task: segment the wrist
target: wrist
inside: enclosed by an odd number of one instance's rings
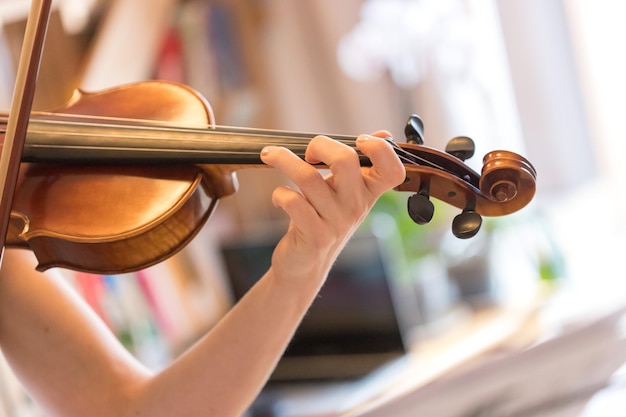
[[[327,269],[322,268],[318,265],[307,268],[283,268],[272,265],[267,272],[264,278],[270,282],[275,291],[277,291],[286,296],[298,299],[303,298],[307,303],[315,297],[324,283],[328,273]]]

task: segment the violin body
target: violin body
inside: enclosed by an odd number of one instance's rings
[[[170,165],[52,164],[22,163],[10,219],[6,246],[28,248],[35,253],[41,270],[56,266],[96,273],[122,273],[147,267],[167,258],[185,246],[197,233],[213,211],[219,198],[235,191],[236,184],[233,171],[195,165]],[[123,87],[96,94],[86,94],[78,91],[65,106],[54,111],[58,113],[112,117],[136,121],[141,120],[166,121],[205,126],[214,122],[210,106],[192,90],[177,85],[146,83]]]
[[[261,149],[268,144],[286,146],[302,157],[308,143],[316,134],[216,127],[211,107],[205,99],[191,88],[175,83],[155,81],[127,85],[96,93],[76,92],[67,104],[50,112],[31,113],[6,240],[6,246],[31,249],[39,261],[38,269],[61,267],[95,273],[124,273],[144,268],[164,260],[184,247],[198,232],[214,210],[220,198],[237,191],[236,170],[244,166],[264,167],[259,156]],[[523,208],[534,197],[536,172],[525,158],[509,151],[494,151],[485,156],[481,175],[462,163],[468,151],[455,142],[454,150],[439,151],[419,144],[389,141],[406,168],[406,180],[396,190],[415,192],[408,200],[409,216],[420,225],[430,221],[434,208],[429,198],[434,197],[462,210],[452,224],[453,233],[460,238],[469,238],[479,231],[483,216],[503,216]],[[335,139],[355,147],[356,137],[330,135]],[[372,163],[360,154],[361,165],[366,166]],[[408,137],[422,136],[413,127]],[[414,126],[419,117],[412,116],[408,122]]]

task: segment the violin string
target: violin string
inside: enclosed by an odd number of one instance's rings
[[[310,139],[317,134],[311,133],[299,133],[274,130],[248,129],[206,125],[204,128],[196,128],[190,127],[181,123],[179,127],[172,127],[171,124],[161,126],[161,122],[155,122],[136,119],[135,121],[141,121],[150,124],[146,126],[119,125],[119,127],[130,129],[146,129],[164,131],[167,133],[177,132],[181,133],[193,133],[205,135],[209,132],[218,133],[236,133],[242,135],[252,135],[256,137],[264,137],[270,139],[294,139],[300,142],[301,139]],[[445,169],[405,150],[400,147],[393,141],[389,141],[396,151],[403,162],[410,164],[418,165],[413,159],[421,159],[423,163],[445,171]],[[90,117],[82,115],[76,115],[78,119],[83,119],[91,121],[89,125],[94,125],[93,120],[101,120],[106,122],[122,120],[127,121],[132,119],[122,119],[98,116],[94,117]],[[347,139],[343,136],[332,135],[333,137],[350,146],[355,141],[354,136]],[[280,142],[287,146],[307,146],[302,143],[295,143]],[[95,124],[104,128],[115,127],[110,123]],[[125,136],[129,138],[141,139],[141,137],[131,136]],[[203,141],[203,139],[195,139],[191,138],[190,141]],[[53,123],[53,121],[47,120],[41,120],[45,123]],[[68,117],[76,117],[69,113]],[[113,136],[120,137],[119,135],[111,135]],[[225,143],[230,143],[224,140]]]
[[[236,134],[241,136],[248,137],[282,140],[279,144],[289,147],[296,152],[296,147],[306,148],[306,144],[302,143],[302,139],[312,139],[317,133],[292,132],[277,130],[241,128],[208,125],[200,126],[201,125],[191,126],[187,124],[173,122],[179,126],[172,126],[172,123],[138,119],[128,119],[103,116],[92,116],[56,113],[39,113],[40,115],[63,116],[76,119],[82,121],[70,123],[76,126],[82,125],[107,129],[116,128],[132,131],[157,131],[169,134],[173,133],[202,135],[211,134]],[[424,165],[454,174],[443,167],[405,150],[392,140],[388,140],[402,162],[409,165]],[[326,135],[354,148],[356,138],[352,136],[338,135]],[[140,135],[121,135],[117,134],[105,135],[101,134],[102,137],[123,137],[138,140],[146,138]],[[38,118],[38,122],[44,124],[61,124],[65,125],[69,123],[50,119]],[[189,138],[185,139],[191,142],[206,142],[205,138]],[[258,141],[237,141],[241,144],[258,145]],[[232,141],[224,140],[217,140],[213,138],[213,143],[222,143],[232,144]],[[73,131],[58,132],[67,135],[82,135]],[[142,122],[138,125],[129,125],[119,122]],[[249,152],[236,151],[237,154],[253,154]],[[94,124],[94,120],[103,122]],[[199,152],[197,149],[189,152]]]
[[[205,134],[207,131],[219,133],[232,133],[253,134],[259,136],[265,136],[269,138],[288,137],[305,138],[309,139],[318,134],[310,132],[293,132],[278,130],[232,127],[207,124],[193,124],[182,122],[166,122],[143,119],[121,118],[106,116],[93,116],[76,114],[58,113],[48,113],[40,112],[39,115],[47,115],[57,118],[60,116],[72,119],[82,120],[84,125],[89,125],[102,128],[117,127],[154,130],[166,132],[176,132]],[[39,119],[44,122],[55,122],[64,123],[63,121],[51,119]],[[354,141],[354,137],[343,135],[332,135],[347,138],[352,138]],[[100,121],[103,123],[94,123],[94,121]],[[82,122],[73,122],[76,124]]]
[[[302,139],[310,139],[316,134],[296,133],[279,131],[231,128],[225,128],[196,129],[185,127],[173,129],[171,127],[139,126],[135,126],[117,125],[120,129],[134,130],[139,129],[160,130],[170,134],[175,131],[187,133],[193,133],[204,135],[213,133],[218,134],[226,133],[227,134],[237,133],[242,136],[252,136],[257,138],[264,137],[268,139],[277,139],[280,134],[285,135],[280,139],[284,140],[278,144],[289,147],[301,157],[304,157],[304,151],[306,148],[306,143],[302,143]],[[409,165],[425,165],[453,174],[449,170],[411,153],[403,149],[394,142],[390,140],[389,142],[394,148],[402,162]],[[256,152],[247,151],[216,151],[184,150],[180,149],[176,152],[203,153],[236,153],[240,155],[256,155]],[[135,139],[150,139],[139,135],[120,135],[119,132],[110,135],[100,134],[101,137],[109,137]],[[344,139],[340,141],[352,147],[355,140],[352,136],[349,140]],[[224,140],[217,140],[213,138],[212,143],[223,143],[232,144],[232,141]],[[68,132],[58,132],[65,135],[83,135],[85,134],[67,131]],[[197,141],[206,143],[206,139],[187,138],[191,142]],[[258,144],[257,141],[239,141],[236,143],[251,144]],[[167,152],[169,151],[164,149],[144,148],[149,149],[153,152],[160,151]],[[47,120],[42,120],[41,123],[58,123],[58,122]],[[111,128],[111,124],[107,123],[101,125],[102,127]],[[94,146],[82,145],[84,149],[90,148],[94,150]],[[296,142],[287,142],[283,139],[291,139]],[[421,160],[422,164],[415,161],[415,159]],[[93,126],[93,122],[85,125]],[[297,151],[298,146],[302,151]],[[82,124],[80,123],[74,122],[74,124]],[[121,150],[126,148],[118,148]]]

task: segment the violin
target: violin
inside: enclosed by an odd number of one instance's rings
[[[262,148],[270,144],[285,146],[303,158],[308,141],[316,134],[216,126],[210,104],[191,87],[171,82],[149,81],[122,86],[95,93],[76,92],[64,106],[47,112],[31,112],[10,217],[6,246],[30,249],[37,257],[39,270],[60,267],[95,273],[124,273],[151,266],[174,254],[190,242],[210,216],[220,199],[237,191],[236,171],[243,167],[263,167],[259,155]],[[463,162],[474,153],[472,140],[465,137],[452,138],[444,152],[423,145],[423,125],[418,116],[412,115],[405,128],[407,143],[390,142],[406,168],[406,180],[396,190],[415,193],[406,201],[409,214],[417,224],[426,224],[434,216],[431,196],[462,210],[451,226],[458,238],[472,238],[480,228],[482,216],[503,216],[519,210],[532,201],[535,191],[536,171],[529,161],[514,152],[496,151],[485,154],[481,175],[471,169]],[[356,137],[328,135],[356,149]],[[7,117],[0,117],[0,135],[4,135]],[[371,162],[360,154],[361,165],[366,166]]]

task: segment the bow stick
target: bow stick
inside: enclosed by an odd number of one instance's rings
[[[17,74],[16,80],[6,132],[0,156],[0,220],[0,264],[2,260],[10,218],[12,203],[19,171],[20,163],[33,101],[37,77],[42,54],[51,6],[51,0],[33,0],[28,17]]]

